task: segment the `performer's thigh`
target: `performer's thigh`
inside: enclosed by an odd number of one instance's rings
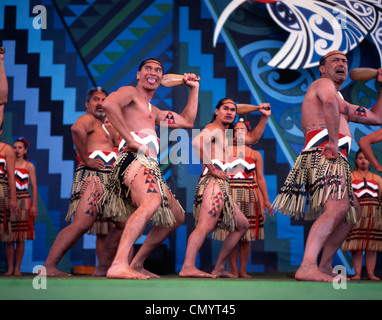
[[[342,176],[340,189],[341,195],[336,187],[331,193],[327,199],[323,199],[322,206],[325,214],[328,213],[331,215],[340,217],[341,216],[346,216],[347,213],[350,207],[350,201],[348,193],[346,188],[347,184],[346,180],[344,176]],[[327,180],[326,178],[325,195],[328,190],[329,186],[329,177]]]
[[[224,204],[225,200],[223,196],[223,193],[217,181],[214,178],[209,181],[208,185],[205,190],[203,196],[199,214],[198,225],[204,225],[210,227],[208,228],[213,228],[216,224],[222,211]]]
[[[235,203],[233,203],[233,206],[236,214],[236,218],[237,228],[240,229],[248,229],[249,227],[249,223],[248,219],[240,209],[238,205]]]
[[[172,192],[168,187],[166,184],[164,187],[167,198],[172,212],[179,221],[179,218],[183,219],[184,215],[183,211],[180,204],[179,203]]]
[[[97,204],[101,197],[103,193],[103,187],[101,182],[99,178],[95,177],[89,177],[87,181],[85,181],[84,186],[82,191],[81,189],[81,194],[76,211],[74,215],[73,223],[82,225],[85,228],[90,228],[93,224],[97,216],[98,212],[97,208]]]
[[[136,206],[139,206],[143,203],[152,203],[153,206],[159,206],[161,201],[161,196],[158,184],[156,179],[154,175],[150,173],[150,171],[138,161],[135,161],[130,167],[129,171],[125,174],[124,179],[125,184],[130,190],[131,199]]]

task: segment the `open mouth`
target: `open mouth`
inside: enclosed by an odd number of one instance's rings
[[[152,84],[156,84],[157,80],[156,78],[149,78],[147,79],[148,83]]]
[[[337,69],[339,70],[336,70],[336,74],[346,75],[345,74],[345,70],[341,69]]]

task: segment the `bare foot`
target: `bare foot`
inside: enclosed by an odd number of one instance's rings
[[[372,275],[368,275],[368,279],[371,280],[375,280],[376,281],[380,280],[380,278],[375,276],[374,274],[370,274]]]
[[[214,275],[204,272],[200,270],[195,267],[183,267],[179,274],[180,277],[187,277],[206,278],[216,278],[216,275]]]
[[[95,270],[94,271],[91,276],[96,277],[102,277],[106,276],[107,272],[109,267],[107,267],[97,266]]]
[[[49,267],[45,266],[46,270],[46,274],[45,275],[49,277],[70,277],[71,275],[71,274],[61,271],[54,267]]]
[[[313,265],[301,265],[295,274],[295,279],[301,281],[312,281],[327,282],[331,282],[333,281],[333,277],[323,272],[321,272],[315,264],[311,264]]]
[[[4,276],[12,276],[13,274],[13,270],[8,270],[5,274],[4,272]]]
[[[132,268],[136,271],[142,274],[149,276],[151,278],[158,278],[156,279],[160,278],[160,276],[149,271],[142,267],[139,267],[131,265]]]
[[[14,271],[14,275],[17,276],[22,276],[22,273],[19,271]]]
[[[241,272],[239,275],[239,277],[244,278],[252,278],[252,276],[245,272]]]
[[[149,276],[143,274],[136,271],[126,264],[113,264],[108,270],[106,276],[109,279],[135,279],[144,280],[149,279]]]
[[[361,275],[357,274],[355,275],[350,279],[353,280],[360,280],[361,279]]]
[[[333,278],[345,280],[349,280],[351,279],[338,273],[333,272],[333,268],[327,267],[321,267],[320,265],[319,270],[320,271],[326,274],[327,274]]]
[[[236,278],[238,277],[225,270],[213,270],[211,274],[214,275],[216,275],[216,277],[225,278]]]

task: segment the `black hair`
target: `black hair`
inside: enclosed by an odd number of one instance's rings
[[[17,142],[19,142],[23,143],[25,149],[27,150],[29,144],[30,143],[26,141],[23,137],[20,137],[14,141],[12,146],[15,146],[13,145]],[[28,161],[29,161],[27,154],[25,153],[23,158]]]
[[[164,73],[164,68],[162,63],[161,62],[161,61],[156,58],[150,58],[143,60],[140,64],[138,68],[138,71],[141,71],[144,65],[148,63],[150,61],[154,61],[158,63],[161,66],[163,75]]]
[[[94,87],[89,90],[88,91],[86,95],[86,102],[89,102],[92,97],[94,94],[94,93],[98,92],[102,92],[103,93],[107,96],[108,94],[106,90],[101,87],[97,86],[99,87]]]
[[[234,101],[234,100],[228,97],[227,97],[220,99],[215,107],[215,110],[220,108],[224,103],[225,105],[225,101],[229,100]],[[214,113],[212,118],[211,123],[215,121],[216,117],[216,114]],[[232,122],[229,126],[229,129],[233,129],[234,127]],[[237,111],[237,107],[235,103],[233,103],[235,106],[235,107]]]
[[[356,153],[354,160],[354,170],[358,170],[358,167],[356,162],[357,158],[360,153],[364,153],[363,152],[360,148]],[[370,169],[370,163],[369,165],[369,171]],[[368,160],[366,157],[365,158]]]
[[[246,126],[248,133],[250,130],[247,124],[244,120],[243,118],[240,118],[234,125],[235,128],[238,123],[242,123],[245,124],[245,128]]]

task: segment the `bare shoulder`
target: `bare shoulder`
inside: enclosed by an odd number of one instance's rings
[[[138,96],[138,91],[136,87],[130,86],[123,86],[118,89],[118,90],[111,93],[109,95],[105,100],[105,102],[110,101],[112,101],[117,104],[122,108],[130,105],[135,102]]]
[[[206,130],[211,131],[215,129],[217,127],[213,124],[215,123],[210,123],[206,125],[202,130],[202,131]]]
[[[381,184],[382,182],[382,178],[377,174],[373,174],[373,176],[375,180],[377,183],[377,184]]]
[[[3,149],[4,151],[10,153],[10,152],[14,153],[13,148],[9,145],[5,143],[5,145]]]
[[[308,90],[313,91],[325,91],[329,88],[331,89],[335,89],[335,85],[334,85],[333,81],[327,78],[321,78],[316,80],[310,85]]]
[[[13,149],[10,145],[6,144],[5,145],[3,149],[3,153],[7,159],[8,158],[11,157],[11,158],[15,157],[15,154]]]
[[[132,86],[123,86],[119,88],[116,92],[122,94],[136,94],[138,90],[137,89],[136,87]]]
[[[73,127],[80,126],[88,125],[89,124],[93,123],[95,120],[94,116],[90,114],[86,113],[82,115],[74,122]]]
[[[35,169],[35,168],[32,162],[27,162],[26,168],[30,173],[30,171],[34,171]]]
[[[256,150],[250,148],[251,152],[251,156],[255,159],[262,158],[261,155],[261,153]]]
[[[117,96],[123,99],[133,99],[138,95],[138,91],[136,87],[130,86],[125,86],[121,87],[116,91],[110,94],[109,96]]]

